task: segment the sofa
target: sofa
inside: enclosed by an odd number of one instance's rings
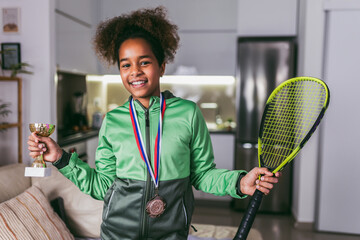
[[[26,166],[23,164],[13,164],[0,167],[0,239],[34,239],[38,240],[45,239],[75,239],[79,240],[84,239],[99,239],[102,214],[103,202],[92,198],[79,190],[72,182],[67,179],[54,167],[50,165],[52,172],[51,177],[39,178],[34,178],[24,177],[24,170]],[[237,227],[219,226],[193,223],[192,225],[197,229],[196,233],[191,227],[189,238],[193,240],[216,239],[232,239],[236,232]],[[257,230],[251,229],[248,239],[258,240],[262,240],[261,234]]]

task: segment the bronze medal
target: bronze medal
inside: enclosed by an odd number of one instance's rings
[[[166,207],[166,203],[164,199],[160,196],[158,195],[154,195],[156,196],[149,200],[146,206],[146,211],[150,217],[154,218],[158,217],[164,213]]]

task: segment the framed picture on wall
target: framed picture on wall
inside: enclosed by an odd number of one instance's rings
[[[2,43],[1,46],[1,64],[2,69],[11,69],[13,65],[19,64],[21,62],[21,58],[20,43]]]
[[[4,33],[19,33],[20,31],[20,8],[14,7],[4,8],[2,10],[2,29]]]

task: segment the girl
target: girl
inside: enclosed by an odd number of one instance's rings
[[[179,38],[177,34],[177,27],[167,20],[164,8],[160,7],[153,9],[143,9],[105,21],[99,25],[95,38],[95,47],[98,55],[109,63],[118,65],[123,84],[131,95],[125,104],[107,113],[99,133],[99,143],[96,154],[96,169],[91,168],[79,159],[76,153],[70,154],[61,149],[51,138],[30,135],[28,143],[31,157],[44,153],[44,160],[51,162],[68,178],[84,192],[95,198],[104,200],[103,221],[101,227],[101,239],[187,239],[194,205],[192,186],[202,191],[218,195],[230,195],[235,198],[243,198],[254,193],[256,188],[267,194],[278,180],[279,174],[275,176],[265,168],[255,168],[248,173],[242,170],[232,171],[215,168],[212,146],[208,130],[202,115],[195,103],[174,96],[168,91],[160,92],[159,78],[165,73],[166,63],[172,61],[178,47]],[[258,175],[263,175],[259,181]]]

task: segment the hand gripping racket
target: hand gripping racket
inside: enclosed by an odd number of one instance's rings
[[[262,118],[259,132],[258,143],[258,158],[260,167],[265,167],[274,173],[282,170],[298,153],[309,139],[319,124],[328,106],[330,98],[330,93],[326,84],[319,79],[310,77],[297,77],[288,80],[279,85],[272,93],[267,101]],[[263,194],[260,190],[256,190],[251,199],[235,236],[233,240],[245,240],[250,230],[261,202]]]

